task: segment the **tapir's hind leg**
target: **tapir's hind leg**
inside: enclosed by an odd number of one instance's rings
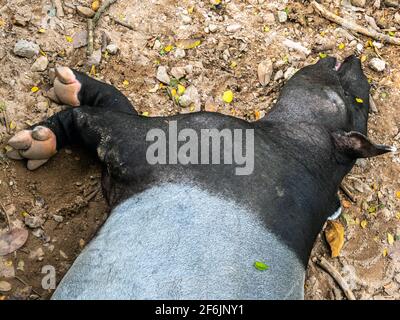
[[[96,80],[90,77],[85,74],[67,67],[57,67],[55,71],[54,87],[48,92],[49,97],[56,102],[60,102],[75,107],[84,105],[110,110],[120,111],[137,114],[129,100],[116,88],[108,84]]]

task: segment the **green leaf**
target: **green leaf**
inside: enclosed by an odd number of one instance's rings
[[[254,263],[254,267],[259,270],[262,271],[268,270],[269,268],[269,266],[264,263],[259,261],[255,261]]]

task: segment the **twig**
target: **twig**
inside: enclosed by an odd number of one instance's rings
[[[8,226],[8,230],[10,231],[12,230],[10,220],[6,210],[3,204],[0,201],[0,206],[4,214],[4,215],[6,218]]]
[[[87,51],[86,52],[88,57],[92,55],[93,53],[93,43],[94,31],[101,16],[107,8],[118,0],[106,0],[97,11],[95,15],[92,19],[88,19],[87,27],[88,31],[87,39],[88,39]]]
[[[94,34],[94,30],[93,23],[92,19],[88,19],[87,22],[87,30],[88,28],[87,37],[87,55],[88,57],[92,55],[93,53],[93,44],[94,38],[93,40]]]
[[[374,30],[369,30],[351,21],[338,16],[331,12],[330,12],[321,5],[316,2],[317,1],[312,1],[311,4],[318,13],[323,17],[335,23],[340,25],[345,28],[372,38],[378,40],[392,44],[396,45],[400,45],[400,38],[392,37],[376,31]]]
[[[354,197],[353,195],[347,186],[343,183],[341,183],[340,188],[340,189],[350,201],[354,203],[356,202]]]
[[[356,299],[353,293],[347,284],[339,273],[326,259],[322,257],[318,258],[314,257],[312,261],[316,263],[323,269],[334,279],[345,294],[348,300],[356,300]]]
[[[90,202],[97,194],[100,190],[100,188],[97,188],[94,190],[85,198],[86,202]]]
[[[117,1],[118,0],[106,0],[97,11],[94,17],[92,18],[93,22],[93,26],[96,27],[97,23],[104,11],[108,9],[108,7]]]
[[[15,280],[16,279],[25,285],[31,287],[33,292],[40,296],[41,297],[43,296],[38,292],[30,285],[24,280],[17,276],[14,276]]]
[[[118,19],[115,17],[111,17],[114,22],[131,30],[134,30],[134,27],[126,22],[123,21]]]

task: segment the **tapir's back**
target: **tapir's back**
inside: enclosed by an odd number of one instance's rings
[[[294,299],[303,297],[304,267],[292,250],[274,236],[256,215],[248,209],[209,193],[195,186],[168,184],[151,188],[140,194],[135,195],[114,209],[110,217],[97,236],[77,259],[55,292],[53,299],[100,299],[104,298],[117,299]],[[270,266],[268,270],[260,271],[253,265],[258,260]]]

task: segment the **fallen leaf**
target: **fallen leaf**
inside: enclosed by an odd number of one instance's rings
[[[342,224],[338,221],[335,221],[332,220],[328,221],[327,226],[325,230],[325,236],[327,241],[330,246],[331,250],[331,254],[332,258],[340,256],[340,252],[344,244],[344,228]]]
[[[233,92],[230,90],[228,90],[224,92],[222,97],[223,101],[227,103],[231,103],[233,100]]]
[[[182,39],[184,40],[179,40],[175,43],[176,47],[183,49],[192,49],[197,47],[201,44],[201,40],[199,39]]]
[[[367,56],[366,55],[362,55],[360,59],[362,63],[366,61],[367,60]]]
[[[342,206],[345,208],[350,208],[351,206],[351,202],[347,200],[343,200],[342,202]]]
[[[362,220],[360,224],[360,226],[364,229],[367,227],[368,223],[368,221],[366,220]]]
[[[387,240],[389,245],[393,245],[394,241],[394,237],[391,233],[387,233]]]
[[[386,257],[388,254],[388,250],[389,249],[385,248],[384,249],[382,252],[383,257]]]
[[[259,270],[261,271],[268,270],[269,268],[269,266],[264,263],[259,261],[255,261],[254,263],[254,267]]]
[[[0,235],[0,256],[2,256],[6,255],[15,251],[24,245],[28,237],[29,232],[25,229],[19,228],[15,228],[10,231],[8,231]]]

